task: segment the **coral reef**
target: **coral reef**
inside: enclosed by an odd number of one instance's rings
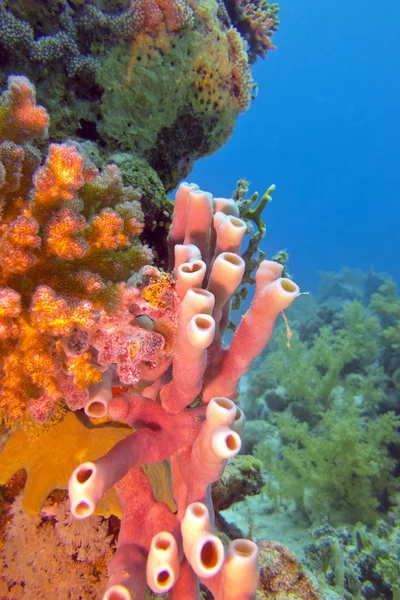
[[[6,598],[97,598],[125,600],[170,592],[170,598],[231,598],[321,598],[320,591],[286,547],[271,541],[251,542],[227,525],[219,512],[249,495],[259,494],[263,481],[261,462],[253,457],[238,456],[245,418],[237,404],[240,380],[271,338],[277,315],[299,295],[298,287],[285,275],[286,252],[268,262],[258,248],[266,230],[261,214],[275,188],[271,185],[256,206],[257,193],[246,199],[249,184],[241,180],[232,200],[215,199],[192,184],[180,185],[173,204],[164,195],[189,173],[195,160],[217,150],[231,135],[237,116],[248,108],[255,90],[249,65],[273,48],[272,35],[278,24],[278,6],[262,1],[185,0],[58,0],[54,2],[0,0],[0,84],[7,86],[0,98],[0,407],[1,430],[0,547],[0,596]],[[294,336],[293,342],[303,357],[296,363],[279,356],[266,395],[258,395],[253,411],[287,410],[262,429],[252,420],[249,448],[264,434],[273,442],[277,471],[271,468],[265,490],[294,499],[310,519],[327,507],[332,511],[362,510],[372,522],[383,505],[394,507],[397,489],[391,477],[399,418],[383,410],[383,397],[372,385],[382,377],[395,398],[400,379],[396,365],[398,310],[393,286],[370,283],[371,315],[359,304],[351,304],[310,342]],[[247,292],[241,285],[255,284],[255,296],[227,348],[223,343],[233,298],[237,307]],[[394,557],[380,554],[375,566],[375,588],[396,591]],[[253,222],[257,228],[243,254],[240,243]],[[379,357],[379,326],[384,325],[385,358]],[[267,465],[269,448],[258,444],[257,451]],[[334,585],[345,589],[344,578],[338,575]],[[331,458],[339,445],[340,466]]]
[[[369,528],[361,522],[353,526],[339,527],[335,528],[326,521],[312,530],[313,541],[306,549],[306,563],[316,575],[321,586],[325,593],[335,592],[337,598],[368,598],[372,599],[387,598],[397,599],[400,593],[399,548],[400,533],[398,517],[393,517],[389,520],[379,520],[373,528]]]
[[[378,509],[391,498],[393,503],[394,492],[399,490],[398,482],[391,476],[396,461],[387,450],[389,443],[399,441],[400,418],[389,412],[374,419],[363,419],[358,408],[349,402],[343,404],[340,409],[334,408],[324,413],[319,424],[310,430],[306,423],[302,423],[287,413],[282,413],[276,420],[283,443],[280,453],[276,455],[268,444],[262,443],[255,448],[255,455],[262,460],[273,477],[265,488],[267,495],[278,500],[289,499],[293,500],[299,513],[312,523],[328,513],[334,521],[355,522],[362,516],[364,522],[372,522],[379,517]]]
[[[372,522],[379,518],[379,511],[396,502],[395,497],[399,488],[397,479],[391,476],[396,466],[395,444],[399,443],[398,428],[400,424],[391,369],[397,363],[387,358],[396,351],[388,340],[396,329],[398,300],[395,294],[395,288],[389,280],[374,293],[364,296],[370,306],[364,307],[359,301],[347,302],[340,311],[329,315],[330,323],[321,327],[317,335],[308,328],[293,332],[290,349],[285,346],[285,330],[277,337],[278,347],[267,355],[258,372],[252,375],[249,393],[264,400],[269,422],[277,426],[282,443],[281,449],[274,438],[258,445],[255,452],[274,476],[267,485],[268,493],[275,497],[293,499],[302,516],[312,521],[329,512],[333,520],[355,521],[362,513],[364,522]],[[324,305],[328,297],[326,283],[322,300]],[[347,296],[347,284],[338,288]],[[347,273],[342,281],[347,281]]]
[[[399,398],[397,385],[399,301],[395,284],[387,274],[345,270],[338,273],[323,274],[320,298],[303,297],[301,311],[289,310],[287,315],[293,335],[287,348],[287,329],[282,325],[264,357],[256,361],[243,390],[243,408],[251,417],[243,445],[247,452],[251,449],[263,463],[264,486],[262,496],[272,512],[268,516],[305,529],[312,523],[313,542],[305,548],[307,564],[317,578],[326,598],[398,598],[398,536],[400,431]]]
[[[30,78],[37,88],[39,102],[46,105],[51,113],[50,136],[54,142],[70,137],[80,141],[88,140],[97,142],[104,157],[114,152],[129,152],[134,160],[145,158],[160,177],[167,190],[174,188],[181,179],[187,176],[197,158],[212,153],[226,141],[233,129],[237,116],[249,107],[253,86],[245,40],[251,42],[250,60],[253,50],[264,56],[267,49],[272,46],[269,38],[276,27],[276,7],[262,4],[239,8],[240,16],[234,15],[234,23],[215,0],[185,1],[139,0],[103,3],[99,0],[84,2],[67,2],[45,3],[34,0],[22,4],[11,0],[0,0],[0,85],[4,85],[6,76],[20,72]]]

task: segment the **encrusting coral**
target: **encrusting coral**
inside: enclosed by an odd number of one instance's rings
[[[217,3],[202,0],[196,3],[190,22],[184,27],[179,25],[172,32],[167,22],[157,23],[157,29],[146,28],[131,41],[111,47],[102,59],[97,81],[104,90],[101,100],[102,119],[97,129],[109,145],[131,150],[146,158],[160,176],[167,190],[172,188],[191,170],[194,159],[212,152],[226,141],[232,130],[238,114],[249,107],[253,86],[244,41],[235,28],[223,28],[219,19]],[[171,78],[178,72],[181,85],[171,87]],[[147,108],[145,113],[140,108],[145,104]]]
[[[79,420],[75,413],[69,411],[62,420],[49,430],[36,437],[30,437],[22,430],[16,431],[9,440],[0,456],[0,483],[5,484],[19,469],[24,468],[27,474],[27,480],[22,495],[22,508],[31,514],[38,514],[48,495],[55,489],[66,489],[71,472],[83,460],[95,460],[112,448],[116,443],[132,432],[129,428],[108,424],[90,427]],[[112,495],[108,494],[98,512],[104,516],[111,514],[121,516],[117,499],[114,491]]]
[[[322,600],[323,598],[318,585],[314,579],[307,575],[305,571],[294,554],[284,546],[273,541],[260,541],[260,590],[256,596],[256,600],[270,599],[283,600],[290,598],[298,600]]]

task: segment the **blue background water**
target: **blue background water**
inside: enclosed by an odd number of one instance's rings
[[[244,177],[251,181],[251,191],[258,190],[261,194],[273,182],[277,187],[273,202],[266,208],[267,236],[263,245],[269,256],[281,248],[288,248],[290,255],[289,269],[303,289],[316,289],[319,270],[339,270],[343,265],[367,269],[373,264],[377,270],[387,271],[400,282],[400,51],[400,3],[396,0],[338,0],[334,2],[281,0],[281,27],[274,39],[278,49],[256,63],[253,73],[259,85],[259,94],[248,112],[240,117],[233,135],[226,146],[213,156],[198,162],[190,179],[217,196],[231,195],[238,178]]]

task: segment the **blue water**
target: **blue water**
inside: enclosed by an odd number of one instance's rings
[[[260,92],[248,112],[239,118],[235,131],[228,144],[213,156],[198,162],[190,179],[219,197],[231,194],[238,178],[244,177],[251,181],[253,189],[261,193],[273,182],[277,187],[273,202],[266,208],[267,236],[263,245],[269,256],[281,248],[287,248],[291,256],[289,269],[302,288],[316,289],[319,271],[337,270],[344,266],[387,271],[400,281],[400,112],[400,1],[384,0],[379,3],[368,0],[339,0],[332,2],[290,0],[281,3],[280,30],[273,39],[279,48],[255,64],[253,72]]]

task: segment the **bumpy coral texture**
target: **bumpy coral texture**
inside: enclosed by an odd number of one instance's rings
[[[99,1],[43,3],[36,0],[20,3],[0,0],[0,51],[6,58],[0,84],[4,84],[6,76],[18,72],[27,76],[36,84],[39,102],[49,102],[52,118],[49,135],[54,142],[69,137],[81,140],[101,141],[103,153],[124,150],[146,159],[159,175],[167,189],[171,189],[190,172],[194,160],[215,151],[226,141],[233,129],[237,116],[249,106],[253,88],[247,48],[249,43],[250,57],[254,43],[262,56],[271,45],[270,39],[276,23],[272,9],[253,4],[234,12],[231,20],[222,4],[212,0],[191,1],[187,0],[141,0],[106,2]],[[147,109],[145,116],[142,109],[145,101]]]
[[[364,597],[368,594],[377,598],[397,598],[400,591],[400,525],[398,517],[393,514],[390,520],[380,519],[372,529],[361,522],[357,522],[353,527],[348,525],[333,527],[327,519],[311,531],[312,541],[305,549],[306,564],[315,574],[327,597],[335,593],[335,597],[346,598]]]
[[[185,28],[171,28],[167,19],[151,29],[146,25],[134,41],[113,47],[102,60],[98,80],[104,89],[101,108],[103,118],[99,128],[102,135],[111,145],[116,142],[145,156],[159,174],[167,188],[171,188],[190,171],[195,159],[214,151],[225,142],[232,130],[238,114],[248,108],[251,99],[252,81],[243,40],[235,28],[223,29],[217,15],[217,5],[210,2],[199,1],[192,18]],[[145,101],[147,107],[146,114],[140,109]],[[178,85],[171,85],[171,81],[176,79],[178,73]]]
[[[144,312],[143,304],[151,304],[141,298],[141,290],[157,287],[158,270],[151,268],[141,275],[141,286],[129,291],[124,281],[153,259],[151,251],[138,240],[143,226],[143,214],[134,189],[122,185],[120,172],[115,165],[109,165],[101,173],[88,161],[76,143],[50,144],[44,164],[37,150],[26,142],[35,136],[46,134],[48,119],[45,109],[35,104],[34,89],[25,77],[10,77],[8,88],[0,99],[0,334],[0,416],[10,426],[18,421],[44,423],[63,414],[65,403],[73,410],[83,406],[88,396],[88,388],[99,381],[111,360],[118,366],[121,381],[131,383],[135,376],[134,369],[126,370],[126,356],[117,352],[126,342],[132,355],[150,360],[165,344],[160,335],[147,332],[133,323],[136,312]],[[119,329],[112,326],[112,311],[118,311]],[[113,357],[108,351],[108,341],[113,338]],[[128,296],[135,305],[130,312],[126,305]],[[157,296],[155,292],[153,317],[157,317]],[[159,288],[168,295],[168,280]]]

